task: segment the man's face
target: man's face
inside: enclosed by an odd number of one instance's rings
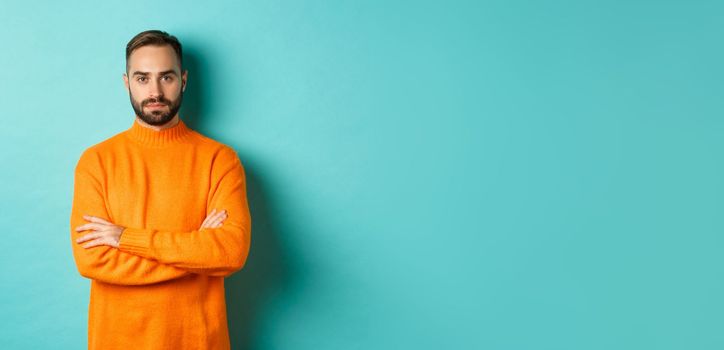
[[[164,125],[174,118],[180,108],[188,72],[184,71],[182,76],[175,52],[170,45],[158,46],[149,45],[141,47],[133,51],[128,60],[128,67],[127,72],[124,76],[124,83],[129,92],[131,103],[136,115],[147,124],[157,126]]]

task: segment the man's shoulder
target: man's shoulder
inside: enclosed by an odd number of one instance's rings
[[[113,151],[112,150],[115,144],[119,143],[119,142],[123,136],[123,132],[119,132],[103,140],[90,145],[83,150],[79,156],[78,163],[82,163],[91,161],[95,159],[102,158],[106,154]]]
[[[204,151],[217,156],[221,154],[221,156],[237,156],[236,152],[234,148],[222,142],[202,134],[198,132],[194,131],[196,137],[199,145],[205,148]]]
[[[92,163],[99,165],[102,159],[111,157],[117,152],[124,147],[129,141],[125,134],[126,130],[115,134],[101,141],[89,146],[81,153],[78,163]],[[197,148],[198,153],[209,155],[213,158],[230,161],[238,160],[238,156],[235,149],[227,144],[212,138],[192,129],[191,134],[185,141],[193,145],[192,147]]]

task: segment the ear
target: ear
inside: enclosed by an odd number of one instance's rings
[[[126,88],[127,90],[129,87],[129,83],[128,78],[126,73],[123,73],[123,77],[124,85]]]
[[[187,84],[188,70],[184,70],[183,74],[182,75],[182,91],[185,91],[186,85]]]

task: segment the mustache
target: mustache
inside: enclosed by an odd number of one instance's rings
[[[158,98],[160,99],[152,99],[144,100],[142,104],[144,106],[150,104],[162,104],[169,105],[170,103],[171,102],[163,98]]]

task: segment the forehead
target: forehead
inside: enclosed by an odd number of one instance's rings
[[[147,45],[136,49],[132,52],[128,61],[130,72],[137,70],[149,72],[156,71],[163,71],[171,69],[175,70],[179,70],[176,54],[172,47],[168,45],[160,46]]]

